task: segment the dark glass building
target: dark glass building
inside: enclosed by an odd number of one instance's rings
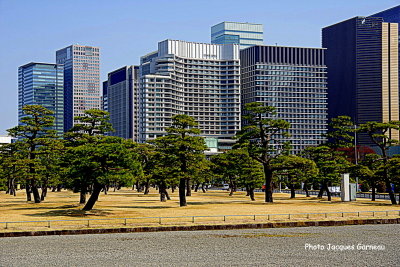
[[[327,129],[327,82],[326,67],[324,61],[324,57],[325,49],[317,48],[283,47],[281,46],[254,46],[240,51],[241,69],[241,78],[242,84],[241,88],[242,110],[246,103],[257,102],[265,103],[267,105],[276,107],[277,117],[290,122],[291,126],[289,133],[292,136],[283,140],[292,142],[293,153],[298,153],[308,146],[314,146],[322,143],[326,140],[322,135],[326,133]]]
[[[383,11],[382,11],[372,15],[369,16],[371,17],[381,17],[386,22],[396,23],[400,23],[400,5],[397,6]]]
[[[386,122],[392,120],[399,120],[399,82],[398,77],[399,73],[398,66],[398,23],[387,23],[380,17],[357,17],[326,27],[322,29],[322,47],[327,48],[326,57],[326,64],[328,68],[328,79],[329,119],[342,115],[351,116],[356,124],[360,124],[370,121]],[[369,137],[362,134],[359,138],[360,144],[371,145]],[[392,132],[392,138],[398,138],[398,132]]]
[[[110,135],[121,137],[127,139],[133,139],[134,141],[138,141],[138,77],[139,66],[125,66],[108,74],[108,80],[103,83],[103,101],[104,109],[110,113],[110,121],[115,131],[108,134]]]
[[[22,109],[25,105],[40,105],[54,112],[54,129],[58,135],[62,135],[64,131],[64,91],[63,87],[64,81],[64,70],[63,65],[46,63],[37,63],[32,62],[18,68],[18,121],[20,122],[22,117],[24,116]]]

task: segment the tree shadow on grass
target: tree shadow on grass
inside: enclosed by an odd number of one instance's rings
[[[393,207],[397,207],[395,206],[399,207],[399,205],[394,205],[389,202],[388,203],[384,203],[380,202],[371,201],[369,202],[356,202],[352,205],[359,206],[382,206]]]
[[[79,206],[80,205],[74,204],[73,205],[55,206],[56,207],[40,206],[33,206],[27,207],[15,208],[15,210],[39,210],[46,209],[44,210],[59,209],[66,209],[75,208]]]
[[[195,205],[212,205],[219,204],[223,205],[230,204],[228,205],[235,204],[248,204],[243,200],[236,200],[224,202],[216,201],[193,201],[188,200],[188,206]]]
[[[53,210],[41,213],[30,214],[26,214],[24,215],[36,217],[38,216],[41,217],[55,217],[59,216],[76,217],[98,216],[102,216],[111,215],[112,213],[108,211],[102,210],[96,210],[86,211],[79,209],[64,209],[60,210]]]
[[[175,207],[165,206],[113,206],[113,208],[128,209],[164,209],[173,208]]]

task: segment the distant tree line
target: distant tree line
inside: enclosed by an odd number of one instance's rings
[[[389,138],[392,132],[400,130],[400,122],[394,121],[385,123],[369,122],[361,125],[355,130],[350,117],[342,116],[332,119],[327,137],[330,141],[317,147],[309,147],[298,155],[291,155],[291,144],[282,140],[288,137],[289,123],[276,117],[275,108],[254,102],[246,105],[246,114],[243,118],[248,124],[236,136],[237,141],[232,150],[206,158],[204,152],[207,148],[194,119],[186,115],[177,115],[172,118],[172,125],[167,130],[167,134],[142,145],[122,138],[104,135],[113,130],[107,112],[94,109],[85,111],[85,115],[74,118],[78,123],[62,137],[58,136],[52,128],[54,121],[53,113],[40,105],[28,105],[23,108],[24,115],[20,125],[8,130],[10,135],[18,139],[15,143],[0,146],[0,190],[5,190],[7,194],[15,195],[17,183],[25,190],[27,201],[38,203],[45,200],[48,190],[59,191],[63,188],[79,193],[79,203],[83,205],[83,210],[92,210],[102,191],[106,194],[110,189],[117,190],[123,187],[130,187],[134,190],[148,194],[151,186],[157,188],[162,202],[170,199],[167,188],[173,191],[178,190],[180,206],[186,206],[192,190],[205,192],[208,185],[229,183],[229,196],[239,188],[245,189],[250,199],[255,201],[254,190],[263,187],[265,192],[265,202],[273,202],[273,190],[280,182],[291,189],[291,197],[295,198],[295,190],[302,185],[307,194],[312,187],[319,190],[319,197],[323,197],[324,190],[331,201],[331,194],[329,187],[340,183],[340,174],[347,172],[360,179],[364,189],[372,189],[373,199],[377,188],[389,192],[392,204],[396,204],[395,193],[392,189],[392,183],[399,189],[400,181],[400,156],[389,157],[388,150],[391,146],[399,145],[399,140]],[[380,154],[368,154],[355,165],[346,151],[353,146],[355,132],[367,134],[379,150]]]

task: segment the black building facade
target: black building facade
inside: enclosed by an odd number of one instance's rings
[[[326,64],[328,68],[328,117],[332,118],[342,115],[350,116],[358,124],[374,121],[382,122],[399,119],[398,99],[398,24],[390,23],[385,23],[381,17],[356,17],[324,28],[322,32],[322,47],[327,48],[326,57]],[[360,144],[370,145],[369,136],[360,135]]]

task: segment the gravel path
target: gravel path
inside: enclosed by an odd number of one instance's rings
[[[171,232],[62,236],[50,236],[7,238],[0,238],[0,266],[180,266],[321,266],[400,266],[400,225],[364,225],[360,226],[322,227],[246,230],[211,231]],[[375,245],[374,250],[363,250],[369,248],[364,245]]]

